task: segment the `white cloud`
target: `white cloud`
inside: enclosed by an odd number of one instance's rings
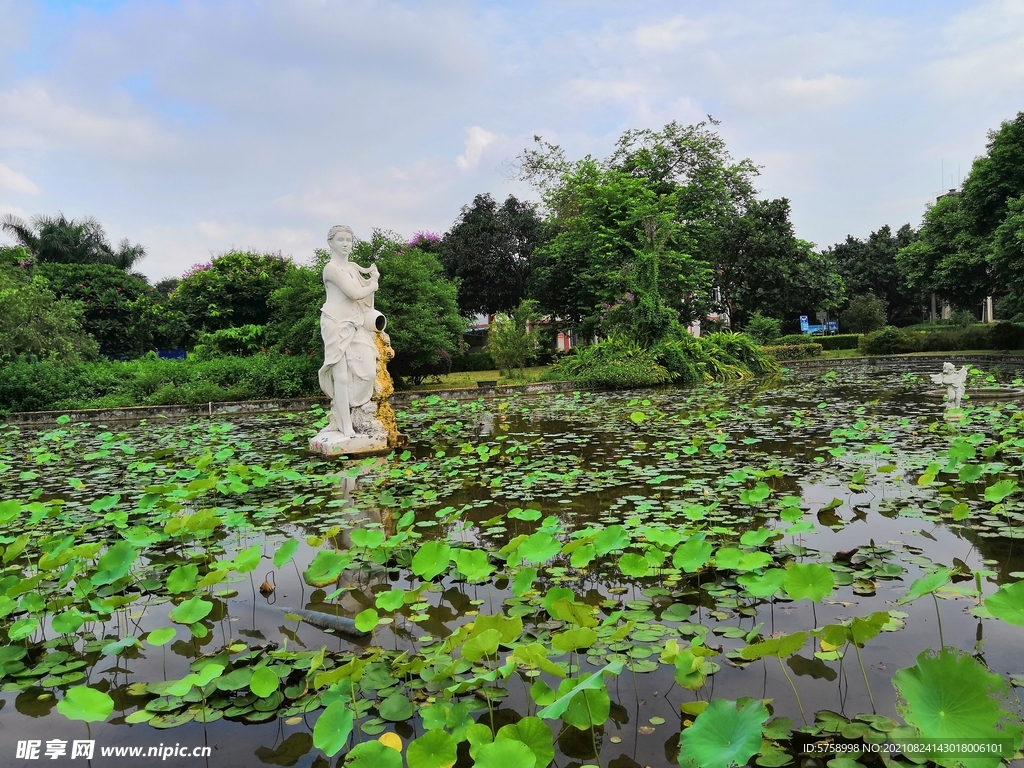
[[[54,95],[51,88],[38,81],[25,83],[0,93],[0,115],[4,116],[0,128],[0,146],[19,147],[40,150],[87,149],[118,154],[134,154],[140,151],[166,150],[173,140],[149,119],[129,114],[115,114],[130,111],[112,104],[102,112],[80,108]]]
[[[17,194],[28,195],[37,195],[41,192],[40,188],[25,175],[12,169],[4,164],[0,163],[0,188],[6,189]]]
[[[861,78],[844,77],[836,74],[826,74],[818,77],[798,76],[779,78],[765,82],[748,82],[733,89],[733,93],[738,102],[751,109],[777,111],[781,108],[818,110],[842,106],[863,96],[867,90],[867,82]]]
[[[200,221],[196,228],[200,235],[204,238],[211,240],[223,240],[229,237],[232,231],[232,228],[213,221]]]
[[[462,170],[474,169],[478,166],[485,149],[499,138],[497,134],[492,133],[479,126],[472,126],[466,129],[465,150],[464,154],[456,157],[456,165]]]
[[[632,38],[638,48],[648,51],[659,51],[673,50],[684,44],[692,44],[702,42],[708,38],[708,27],[703,21],[693,20],[683,16],[678,16],[667,21],[654,24],[638,26],[632,33]]]

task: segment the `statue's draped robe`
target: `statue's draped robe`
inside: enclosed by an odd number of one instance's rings
[[[335,396],[332,370],[335,365],[347,365],[348,374],[348,396],[350,408],[356,408],[370,401],[376,376],[376,346],[373,333],[364,326],[365,314],[373,309],[372,296],[368,299],[346,301],[342,307],[324,305],[321,311],[321,333],[324,344],[324,362],[318,373],[319,382],[323,392],[333,400]],[[358,282],[364,282],[358,272],[358,266],[349,262],[345,267],[355,272]]]

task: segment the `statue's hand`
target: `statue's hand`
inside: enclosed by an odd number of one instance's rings
[[[380,273],[376,264],[371,264],[368,271],[369,275],[373,277],[377,277]]]

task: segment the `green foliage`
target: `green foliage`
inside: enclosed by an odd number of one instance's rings
[[[267,345],[267,335],[263,326],[255,325],[244,325],[244,326],[228,328],[202,335],[192,353],[193,357],[199,361],[210,360],[219,357],[232,356],[243,357],[256,354],[265,349]]]
[[[62,700],[56,704],[58,711],[68,719],[87,722],[103,722],[111,715],[114,705],[113,699],[106,693],[84,685],[69,689]]]
[[[537,301],[524,299],[511,315],[500,313],[494,318],[488,333],[488,351],[501,372],[510,373],[516,367],[522,371],[534,356],[537,348],[536,334],[533,325],[540,317],[537,311]]]
[[[271,320],[267,328],[268,339],[278,350],[287,354],[320,356],[324,350],[320,329],[320,311],[325,299],[325,290],[322,277],[323,267],[331,257],[327,249],[316,249],[312,263],[289,271],[282,277],[281,284],[270,296]]]
[[[172,309],[180,311],[186,319],[189,331],[187,342],[193,345],[202,333],[246,325],[266,325],[271,319],[270,295],[283,286],[285,278],[297,268],[290,260],[278,254],[232,251],[213,258],[210,264],[193,267],[182,279],[167,301]]]
[[[791,334],[783,336],[775,340],[772,346],[786,346],[810,344],[819,344],[823,350],[857,349],[861,334],[852,334],[839,334],[827,336],[803,334]]]
[[[853,298],[841,316],[841,323],[842,329],[852,334],[870,333],[886,326],[887,320],[885,302],[873,293],[866,293]]]
[[[5,363],[0,369],[0,410],[9,411],[51,410],[184,404],[316,396],[320,394],[317,378],[318,360],[306,357],[294,357],[271,353],[242,358],[226,357],[207,361],[142,359],[128,362],[102,361],[64,365],[55,360],[32,362],[22,360]]]
[[[781,334],[781,321],[773,318],[764,316],[755,311],[751,316],[743,330],[744,332],[758,343],[764,345],[773,343]]]
[[[463,354],[456,354],[451,356],[451,372],[470,372],[496,370],[497,365],[492,355],[488,352],[474,352]]]
[[[915,240],[916,232],[906,223],[894,234],[887,224],[863,240],[848,236],[845,242],[836,245],[829,249],[833,255],[848,296],[862,296],[870,293],[879,298],[888,313],[888,319],[893,319],[919,308],[921,295],[908,287],[896,258],[900,249],[909,245]],[[886,325],[887,319],[883,316],[883,321],[875,327],[855,332],[869,332]],[[843,329],[849,331],[855,331],[846,321],[844,312]]]
[[[589,387],[599,388],[622,389],[649,386],[666,383],[671,379],[670,372],[657,362],[657,354],[621,337],[613,337],[593,345],[577,348],[574,354],[558,362],[548,373],[548,377],[556,380],[560,378],[576,381]]]
[[[108,264],[46,263],[37,266],[37,273],[43,276],[57,297],[80,302],[84,309],[83,327],[98,343],[100,352],[103,356],[136,358],[143,354],[154,340],[146,310],[154,301],[153,291],[145,279]]]
[[[692,726],[684,730],[680,738],[679,764],[685,768],[729,768],[746,765],[750,758],[761,749],[762,727],[769,717],[769,712],[760,700],[748,700],[744,703],[714,698],[705,710],[698,715]]]
[[[19,244],[31,252],[33,260],[38,264],[107,264],[122,270],[129,270],[140,260],[146,256],[144,247],[123,238],[116,251],[108,242],[102,225],[93,217],[85,217],[77,220],[69,219],[60,213],[56,216],[38,215],[28,222],[9,214],[0,221],[0,228],[15,238]]]
[[[0,364],[28,355],[58,364],[73,363],[96,356],[97,344],[83,329],[84,318],[83,305],[67,299],[57,299],[45,279],[39,275],[33,276],[20,267],[0,267]]]
[[[779,371],[777,362],[748,335],[724,332],[712,334],[699,338],[693,336],[678,326],[675,332],[653,348],[659,362],[670,372],[673,382],[686,385],[734,380],[748,377],[753,374],[760,375]]]
[[[873,355],[880,355],[899,354],[919,351],[921,344],[921,340],[917,335],[892,326],[888,326],[882,329],[861,337],[858,348],[862,354]]]
[[[489,193],[475,196],[471,205],[464,206],[457,221],[441,240],[437,249],[446,277],[458,284],[458,304],[460,312],[467,317],[478,313],[491,314],[502,312],[511,313],[524,299],[532,276],[534,250],[543,242],[543,223],[534,206],[510,195],[500,207]]]
[[[1007,684],[1000,676],[990,672],[970,655],[951,648],[943,648],[939,653],[921,652],[915,666],[899,670],[893,677],[893,684],[899,693],[898,710],[908,723],[916,727],[921,737],[945,739],[970,738],[1008,738],[1015,749],[1021,746],[1021,722],[1003,707],[1009,693]],[[953,756],[947,760],[939,759],[939,765],[957,765],[998,766],[1002,762],[998,755],[979,755],[971,755],[969,761],[962,763]]]
[[[443,351],[449,353],[458,348],[465,324],[458,311],[456,285],[445,277],[437,256],[416,247],[408,247],[393,234],[374,230],[371,240],[357,243],[352,254],[352,261],[376,263],[380,271],[379,289],[375,295],[375,307],[387,317],[389,334],[396,356],[388,367],[395,375],[408,376],[435,363]]]

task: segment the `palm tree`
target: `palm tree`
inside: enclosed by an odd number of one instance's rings
[[[0,222],[0,228],[12,235],[20,245],[28,249],[38,263],[69,263],[108,264],[127,271],[146,255],[144,246],[133,244],[126,238],[122,240],[116,251],[111,247],[101,224],[94,217],[84,217],[78,220],[66,218],[61,212],[54,216],[39,215],[32,218],[31,224],[13,215],[6,215]]]

